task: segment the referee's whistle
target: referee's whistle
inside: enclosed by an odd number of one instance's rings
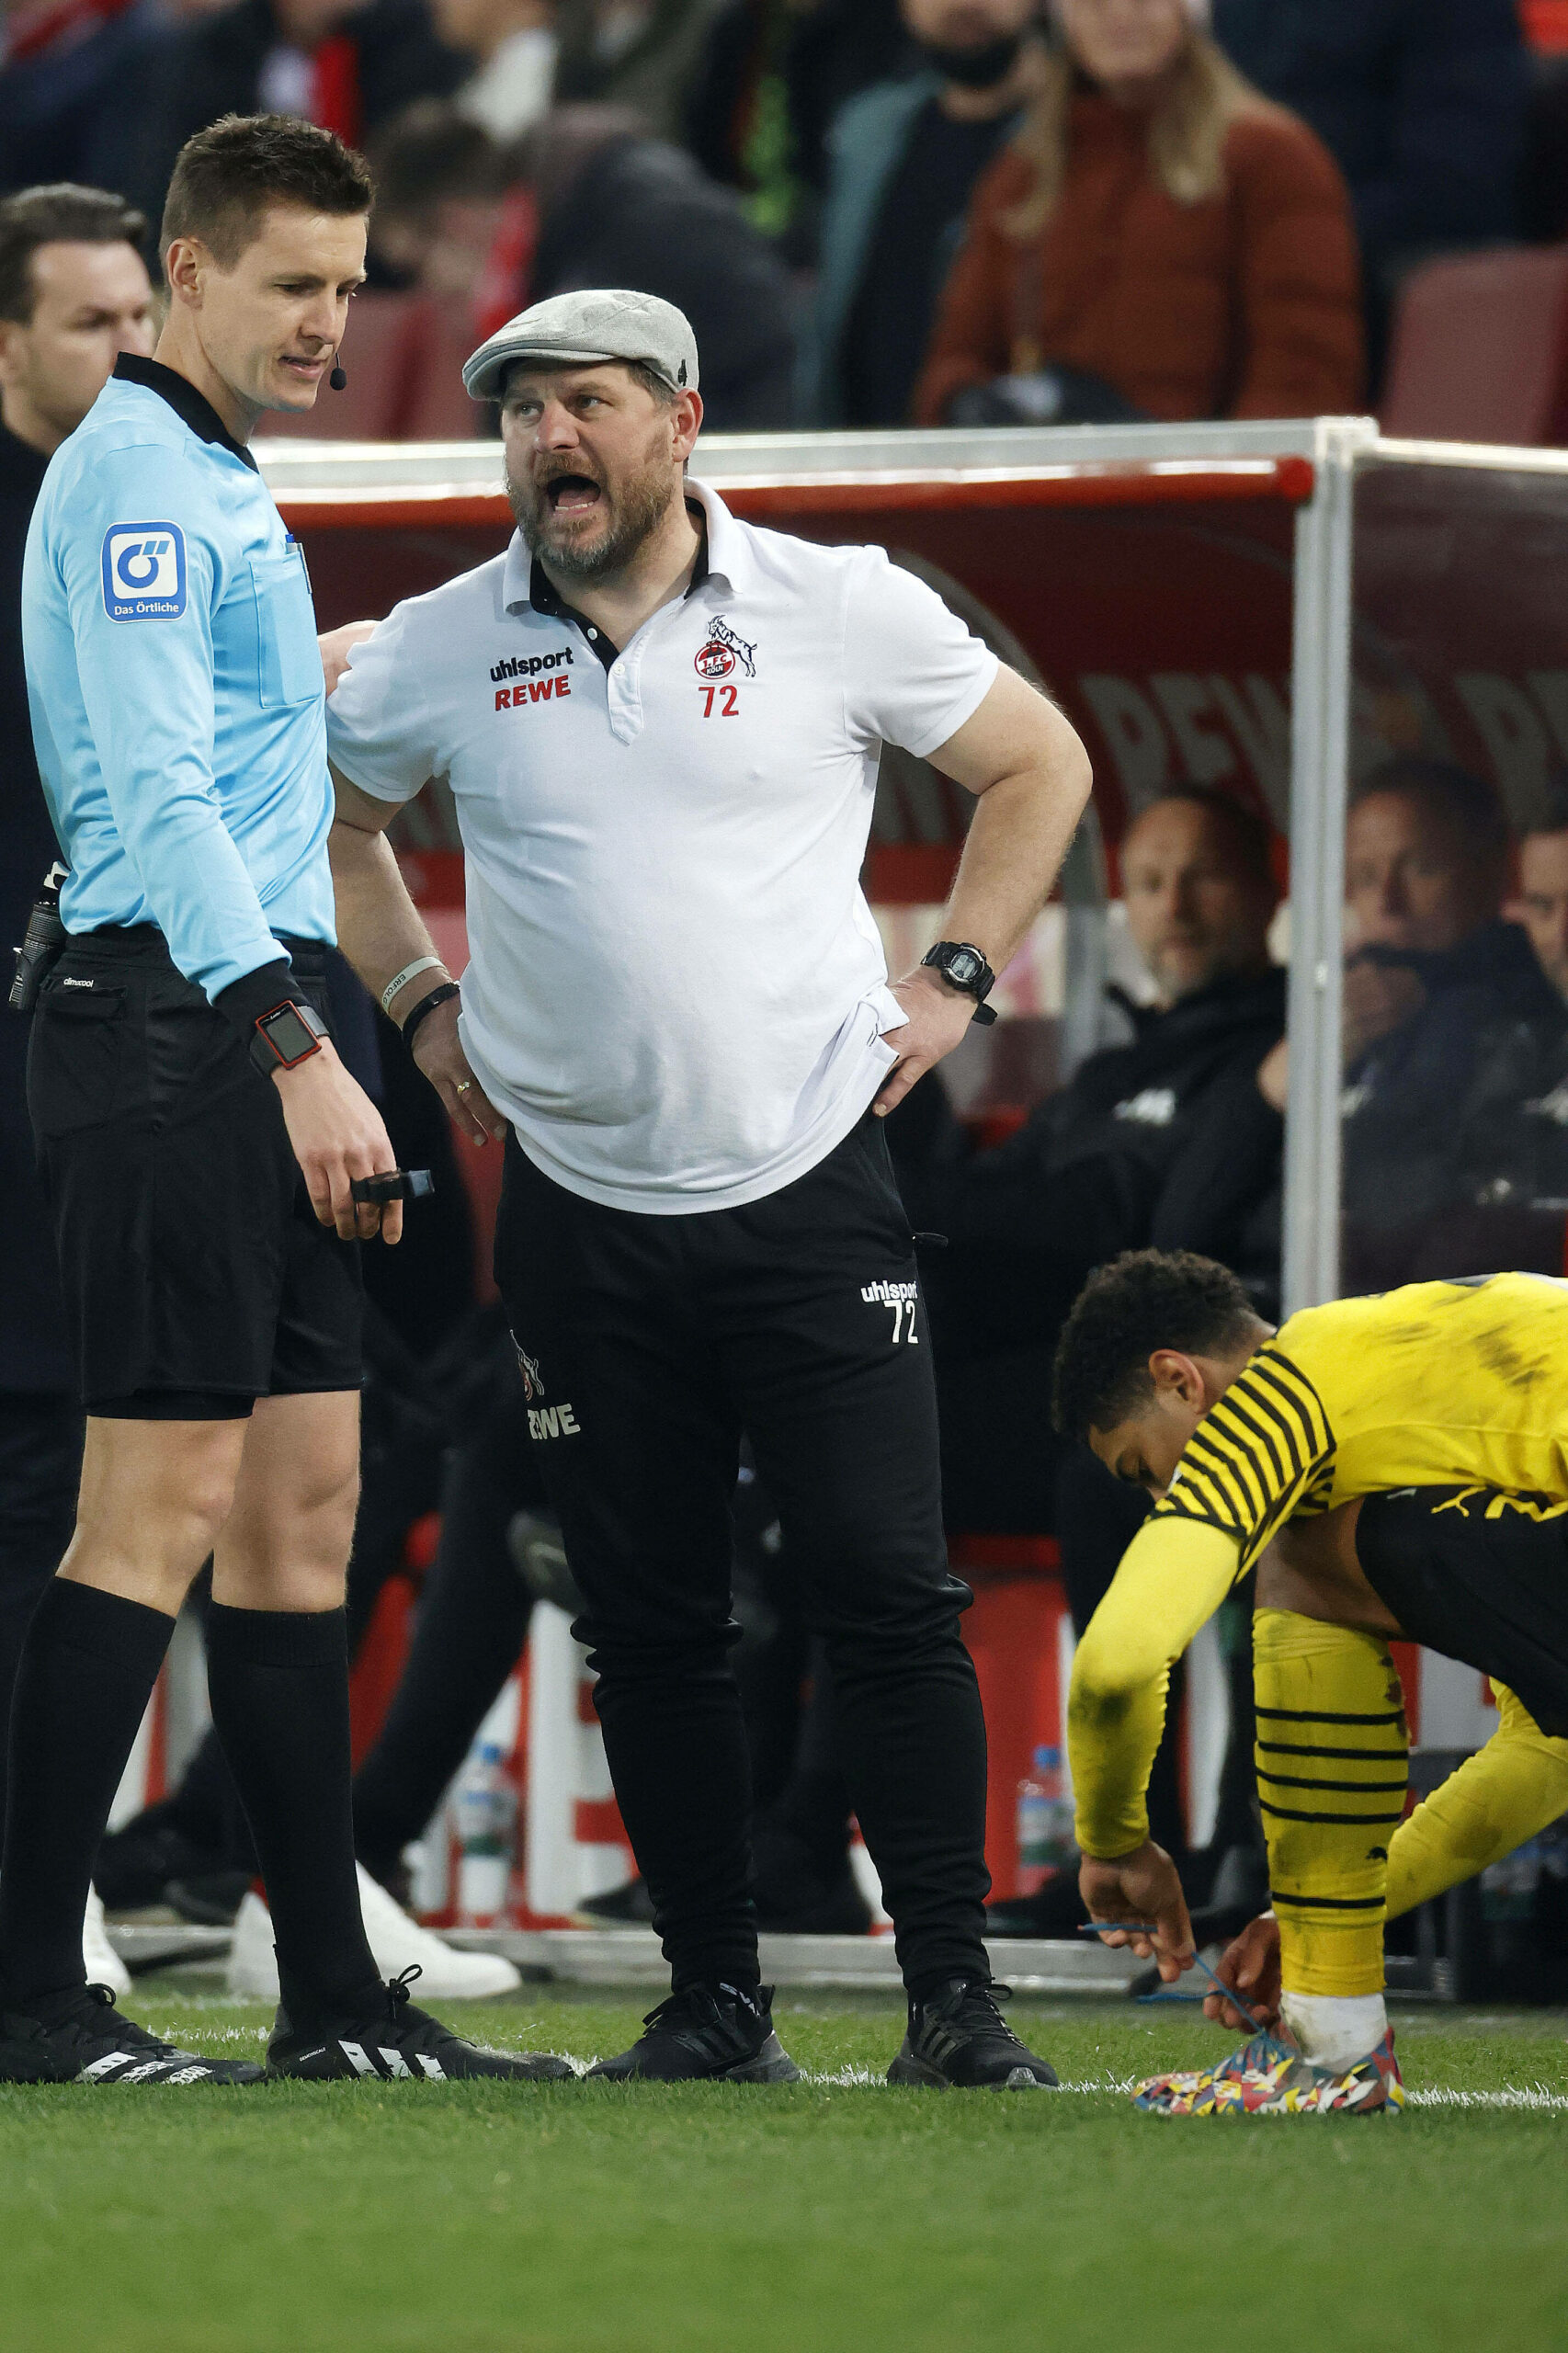
[[[351,1198],[358,1204],[381,1205],[398,1200],[411,1200],[431,1197],[435,1190],[433,1173],[429,1169],[394,1170],[351,1181]]]

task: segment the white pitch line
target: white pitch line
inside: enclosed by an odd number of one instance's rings
[[[1477,2091],[1443,2087],[1424,2087],[1407,2091],[1407,2101],[1410,2106],[1478,2110],[1492,2109],[1568,2114],[1568,2095],[1539,2086]],[[814,2085],[839,2087],[863,2087],[882,2085],[883,2076],[865,2068],[848,2067],[830,2072],[802,2071],[802,2080]],[[1083,2096],[1130,2096],[1139,2078],[1102,2079],[1066,2080],[1059,2087],[1060,2091]]]
[[[1539,2086],[1481,2091],[1444,2088],[1420,2088],[1407,2091],[1407,2102],[1413,2106],[1448,2107],[1464,2109],[1503,2109],[1549,2113],[1568,2113],[1568,2095],[1556,2093]]]

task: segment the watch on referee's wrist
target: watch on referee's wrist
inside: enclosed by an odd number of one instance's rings
[[[938,941],[923,956],[922,966],[935,969],[951,988],[972,998],[976,1008],[971,1018],[984,1026],[996,1020],[995,1010],[985,1002],[994,983],[995,974],[981,949],[971,942]]]
[[[269,1077],[280,1070],[289,1070],[318,1053],[328,1036],[326,1025],[309,1004],[285,1001],[256,1018],[248,1050],[256,1067]]]

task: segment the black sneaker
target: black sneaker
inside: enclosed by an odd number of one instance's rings
[[[712,1985],[696,1985],[676,1993],[645,2017],[645,2033],[628,2051],[596,2064],[588,2072],[591,2077],[658,2081],[712,2080],[752,2083],[787,2083],[799,2081],[799,2070],[778,2041],[770,2018],[771,1987],[759,1987],[753,1993],[721,1982]]]
[[[376,2010],[309,2032],[297,2031],[280,2004],[267,2051],[267,2070],[274,2077],[315,2081],[365,2077],[427,2082],[479,2078],[538,2081],[574,2080],[577,2071],[570,2061],[553,2054],[504,2052],[470,2042],[411,2003],[408,1985],[421,1972],[415,1964],[386,1985],[384,2004]]]
[[[1000,2015],[997,1999],[1006,1997],[1006,1987],[956,1978],[939,1995],[924,2003],[911,2003],[909,2026],[902,2049],[888,2069],[889,2083],[944,2088],[1027,2088],[1056,2086],[1059,2079],[1049,2064],[1028,2050],[1011,2031]]]
[[[134,2084],[181,2086],[201,2083],[241,2085],[260,2081],[266,2071],[255,2062],[214,2060],[178,2048],[122,2016],[108,1987],[94,1984],[50,1996],[34,2010],[0,2014],[0,2081],[32,2084],[45,2083]]]
[[[637,1877],[621,1886],[597,1896],[584,1899],[576,1905],[574,1916],[584,1927],[619,1929],[653,1926],[653,1916],[652,1899],[642,1878]]]

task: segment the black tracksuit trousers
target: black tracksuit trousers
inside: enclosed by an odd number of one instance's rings
[[[852,1802],[881,1876],[906,1983],[917,1995],[959,1974],[983,1976],[985,1734],[974,1672],[958,1627],[970,1591],[949,1573],[942,1529],[935,1392],[913,1245],[879,1122],[869,1114],[819,1165],[775,1194],[737,1209],[673,1215],[626,1212],[589,1202],[549,1179],[509,1141],[496,1242],[496,1272],[530,1395],[529,1429],[585,1608],[577,1628],[598,1675],[596,1697],[616,1792],[677,1987],[716,1978],[755,1984],[758,1972],[750,1877],[748,1752],[731,1649],[732,1506],[743,1430],[776,1506],[811,1630],[824,1639],[838,1697],[843,1762]]]

